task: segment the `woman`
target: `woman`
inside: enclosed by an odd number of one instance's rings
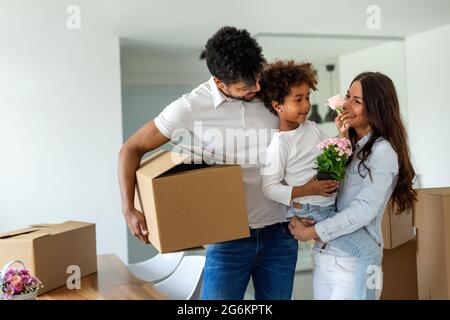
[[[381,230],[382,217],[387,205],[395,207],[398,213],[413,210],[416,194],[412,187],[415,173],[410,160],[406,131],[401,119],[398,99],[393,82],[389,77],[380,73],[367,72],[359,75],[353,80],[346,95],[343,113],[336,118],[336,123],[341,132],[348,134],[354,148],[354,152],[347,168],[346,175],[338,195],[336,215],[315,224],[309,220],[292,219],[289,228],[296,239],[303,241],[316,240],[313,254],[315,265],[313,280],[314,294],[315,299],[376,299],[381,287],[381,264],[367,269],[368,276],[366,292],[355,292],[354,287],[356,261],[354,257],[327,244],[329,241],[364,228],[376,244],[382,256],[383,242]]]

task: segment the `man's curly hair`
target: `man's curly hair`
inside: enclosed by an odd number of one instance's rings
[[[242,80],[249,84],[254,84],[258,75],[261,71],[266,61],[262,54],[262,50],[255,39],[251,37],[248,31],[244,29],[240,30],[234,27],[225,26],[218,31],[207,41],[205,48],[200,58],[206,58],[207,65],[209,70],[212,75],[228,85]]]
[[[292,60],[288,61],[276,61],[267,65],[262,72],[260,82],[261,89],[258,93],[258,97],[263,102],[265,107],[270,110],[273,114],[277,114],[272,105],[272,101],[275,101],[283,105],[285,97],[289,95],[292,86],[306,83],[312,90],[317,90],[317,72],[313,68],[311,63],[297,63]]]

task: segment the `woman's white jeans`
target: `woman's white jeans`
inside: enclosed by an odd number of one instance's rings
[[[355,279],[356,259],[355,257],[342,257],[318,252],[314,249],[313,254],[314,263],[313,282],[313,292],[315,300],[351,300],[353,297],[353,292]],[[379,299],[381,292],[381,288],[377,291],[377,299]],[[381,283],[380,288],[382,287],[382,275],[379,280]]]

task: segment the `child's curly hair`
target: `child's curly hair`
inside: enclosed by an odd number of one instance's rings
[[[258,92],[258,96],[262,101],[266,108],[276,115],[276,111],[272,108],[272,100],[282,104],[286,96],[290,94],[291,87],[295,85],[300,85],[304,83],[308,84],[311,89],[316,90],[317,80],[317,72],[313,68],[311,63],[297,63],[292,60],[287,61],[276,61],[266,65],[263,71],[259,83],[262,89]]]

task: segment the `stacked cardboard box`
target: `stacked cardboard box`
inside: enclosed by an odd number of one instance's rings
[[[393,249],[385,249],[383,257],[383,288],[381,296],[381,300],[418,300],[417,270],[416,259],[416,253],[417,245],[416,240],[411,240]]]
[[[396,247],[408,238],[406,230],[406,221],[391,222],[390,229],[383,228],[384,238],[388,240],[385,248],[383,264],[384,280],[383,299],[409,299],[430,300],[450,299],[450,188],[425,188],[423,189],[416,189],[418,196],[413,222],[416,232],[416,240]],[[408,229],[411,225],[407,221]],[[392,242],[393,237],[398,238]]]
[[[415,235],[413,223],[413,217],[412,213],[408,213],[404,212],[400,214],[396,214],[395,209],[391,209],[388,207],[385,211],[383,216],[382,225],[382,233],[384,241],[384,249],[391,250],[396,248],[414,239]]]
[[[381,300],[416,300],[418,295],[417,290],[416,253],[416,245],[412,214],[404,212],[400,214],[396,214],[394,209],[387,208],[383,215],[382,226],[382,232],[384,240],[384,248],[382,268],[383,272],[383,288],[381,296]]]
[[[450,188],[430,188],[418,190],[418,201],[416,210],[414,223],[417,230],[417,271],[418,277],[419,299],[423,300],[434,299],[432,300],[450,299]]]

